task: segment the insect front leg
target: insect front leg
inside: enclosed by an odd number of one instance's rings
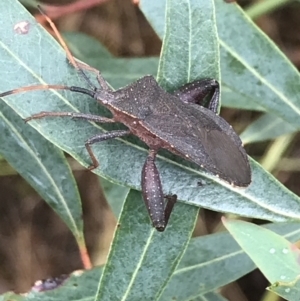
[[[155,164],[156,150],[150,149],[142,170],[142,177],[141,181],[142,191],[143,198],[150,216],[152,222],[154,227],[159,231],[163,232],[167,225],[170,214],[177,199],[176,195],[170,196],[166,196],[167,200],[168,199],[166,207],[164,204],[164,197],[160,177],[157,168]]]
[[[198,104],[207,108],[211,110],[215,113],[217,113],[220,92],[218,80],[217,82],[215,79],[208,78],[197,80],[186,84],[182,86],[177,90],[174,91],[173,94],[179,97],[183,102],[190,103]],[[207,99],[210,95],[212,98]]]
[[[88,166],[88,169],[91,170],[95,169],[98,165],[99,167],[99,163],[94,154],[91,148],[91,145],[95,143],[110,139],[119,137],[130,134],[130,131],[128,130],[116,130],[108,132],[99,134],[94,136],[90,138],[85,141],[85,146],[92,161],[92,164]]]

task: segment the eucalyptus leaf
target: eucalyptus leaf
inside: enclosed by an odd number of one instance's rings
[[[278,48],[252,21],[237,4],[229,5],[222,0],[215,0],[216,6],[216,15],[219,38],[221,58],[221,73],[225,84],[239,91],[239,93],[246,95],[251,95],[251,98],[256,105],[264,107],[266,111],[276,115],[295,127],[300,128],[300,79],[299,72]]]
[[[219,53],[217,32],[216,28],[215,11],[213,1],[201,0],[186,0],[180,2],[180,5],[171,5],[171,1],[166,1],[165,15],[165,31],[158,70],[157,80],[162,87],[168,91],[172,91],[184,84],[203,77],[219,79],[220,75],[219,62]],[[186,48],[181,46],[186,44]]]

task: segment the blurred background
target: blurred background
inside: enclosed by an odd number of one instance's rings
[[[71,233],[41,197],[0,157],[0,210],[1,214],[0,225],[0,293],[10,290],[21,292],[27,292],[36,280],[71,272],[82,267],[76,243]],[[49,1],[38,1],[47,4],[46,11],[56,24],[61,32],[82,32],[99,40],[114,55],[123,57],[158,56],[160,52],[161,42],[136,5],[130,0],[95,0],[77,1],[85,4],[80,6],[73,1]],[[115,218],[108,208],[99,178],[69,159],[77,181],[83,205],[86,243],[94,265],[102,264],[105,260],[116,222]],[[238,3],[248,11],[258,25],[278,46],[299,70],[300,64],[300,1],[276,1],[283,3],[276,7],[275,5],[256,10],[257,4],[271,1],[247,0],[239,0]],[[269,171],[290,190],[300,195],[299,177],[300,173],[300,136],[294,134],[284,141],[284,147],[275,141],[250,144],[246,146],[247,153],[259,162],[265,162],[270,152],[278,154],[268,167]],[[256,270],[237,281],[221,289],[221,293],[230,300],[249,301],[260,300],[268,283],[260,271]],[[239,133],[262,113],[223,108],[221,114]],[[202,209],[194,235],[203,235],[219,231],[223,228],[220,222],[221,214]],[[40,19],[37,11],[30,5],[30,1],[24,1],[28,4],[28,9]],[[101,180],[107,191],[114,189],[107,181]],[[50,5],[63,5],[59,9]],[[114,193],[114,198],[118,199],[118,193]],[[264,221],[253,221],[259,224]]]

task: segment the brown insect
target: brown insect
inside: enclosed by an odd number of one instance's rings
[[[189,160],[235,186],[247,187],[251,181],[251,174],[247,155],[238,136],[227,122],[216,114],[219,100],[219,84],[215,79],[205,78],[184,85],[172,93],[165,92],[151,75],[147,75],[123,88],[113,91],[108,85],[99,71],[75,60],[51,20],[45,14],[45,17],[50,24],[67,54],[68,59],[91,88],[89,89],[74,86],[54,85],[38,85],[23,87],[2,93],[0,97],[24,91],[42,89],[63,89],[85,94],[94,98],[102,105],[109,109],[113,117],[109,118],[101,116],[74,112],[42,112],[32,115],[24,120],[28,121],[49,116],[67,116],[102,123],[120,122],[126,126],[128,130],[116,130],[98,134],[86,140],[85,146],[93,163],[87,168],[91,170],[96,168],[99,164],[91,149],[91,145],[105,140],[132,134],[138,137],[149,146],[149,152],[142,169],[141,178],[141,184],[143,197],[154,227],[159,231],[164,231],[170,215],[177,198],[176,195],[164,196],[160,177],[155,162],[157,152],[161,147]],[[99,87],[94,86],[84,72],[83,67],[96,73]],[[165,206],[164,198],[168,199]]]

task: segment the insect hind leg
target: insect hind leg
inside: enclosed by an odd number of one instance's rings
[[[151,220],[154,227],[160,232],[164,231],[167,224],[174,205],[177,199],[177,195],[167,196],[163,196],[162,186],[158,170],[155,163],[156,150],[150,149],[142,170],[141,182],[143,199],[145,203]],[[164,197],[168,200],[165,206]]]
[[[215,113],[217,113],[220,93],[219,84],[217,80],[210,78],[206,78],[194,81],[186,84],[182,86],[178,89],[172,93],[177,96],[184,102],[188,103],[192,103],[200,105],[209,109]]]

